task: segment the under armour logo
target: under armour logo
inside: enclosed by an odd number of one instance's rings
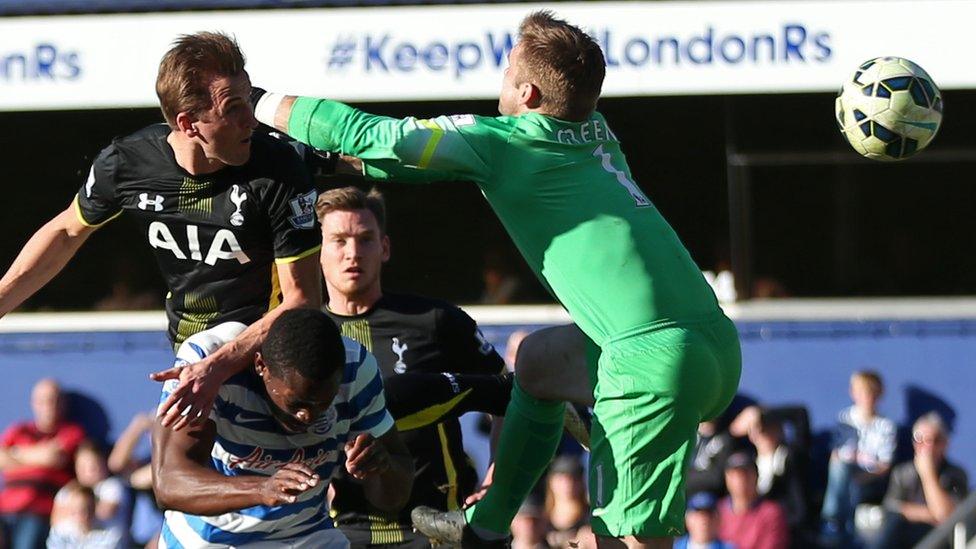
[[[399,374],[405,373],[407,368],[403,358],[403,355],[408,348],[408,344],[401,344],[398,338],[394,337],[392,340],[391,350],[399,357],[394,367],[394,371]]]
[[[247,198],[247,192],[241,193],[239,185],[233,185],[230,197],[231,202],[235,204],[236,210],[230,215],[230,223],[234,226],[242,226],[244,222],[244,218],[241,209],[243,204]]]
[[[160,195],[154,195],[153,199],[150,199],[148,193],[141,193],[139,196],[138,208],[142,210],[148,210],[151,205],[153,210],[154,211],[158,212],[163,210],[163,197]]]

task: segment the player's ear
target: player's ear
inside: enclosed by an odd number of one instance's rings
[[[176,127],[177,131],[184,134],[188,137],[194,137],[198,135],[195,125],[195,123],[199,120],[194,116],[188,112],[182,111],[175,116]]]
[[[542,102],[542,94],[540,89],[536,85],[526,82],[519,85],[519,96],[520,102],[530,109],[535,109],[540,107]]]
[[[268,370],[267,364],[264,361],[262,356],[260,352],[256,352],[254,358],[254,368],[256,372],[260,377],[264,378]]]
[[[388,261],[391,255],[391,242],[387,234],[383,234],[381,238],[382,254],[382,261],[384,262]]]

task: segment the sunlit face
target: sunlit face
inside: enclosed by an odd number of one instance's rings
[[[688,533],[690,539],[697,543],[706,543],[715,540],[717,531],[718,523],[717,516],[714,510],[689,510],[686,514],[686,526]]]
[[[218,77],[212,80],[209,87],[212,100],[212,107],[196,116],[192,123],[197,141],[201,144],[206,157],[220,162],[226,165],[237,166],[245,164],[250,157],[252,133],[257,124],[249,99],[251,88],[250,82],[246,72],[233,77]]]
[[[500,93],[498,107],[500,114],[507,116],[511,116],[519,114],[521,108],[522,86],[526,85],[518,81],[521,80],[519,72],[521,68],[520,59],[520,49],[519,44],[516,44],[508,55],[509,65],[504,71],[503,76],[502,87]]]
[[[322,244],[321,263],[322,269],[330,295],[339,294],[348,298],[362,297],[380,294],[380,279],[382,264],[390,258],[390,245],[388,237],[382,233],[376,218],[370,210],[362,210],[338,210],[330,212],[324,216],[321,223],[323,240]]]
[[[875,409],[877,405],[880,396],[871,384],[860,379],[856,378],[851,381],[850,390],[850,395],[853,402],[859,407],[871,409]]]
[[[96,452],[87,449],[77,453],[75,459],[75,472],[78,482],[84,486],[93,488],[99,482],[107,478],[108,474],[107,466],[103,458]]]
[[[727,489],[730,495],[737,498],[752,499],[756,497],[757,493],[757,483],[758,477],[755,470],[747,467],[736,467],[725,470],[725,477]]]
[[[280,377],[272,373],[271,369],[264,362],[259,353],[254,366],[264,383],[267,394],[272,404],[270,408],[272,415],[285,431],[290,434],[304,433],[330,407],[336,396],[341,382],[342,368],[338,368],[332,376],[324,380],[315,380],[307,378],[292,370]]]
[[[575,499],[581,491],[582,480],[575,475],[566,473],[554,473],[549,474],[548,480],[550,489],[555,496],[561,499]]]
[[[936,458],[940,460],[945,456],[948,443],[946,435],[936,426],[922,421],[913,431],[912,435],[914,448],[916,453],[928,451]]]
[[[48,380],[41,380],[34,388],[31,395],[31,405],[36,427],[43,432],[53,432],[60,420],[62,404],[62,395],[59,387],[55,382]]]

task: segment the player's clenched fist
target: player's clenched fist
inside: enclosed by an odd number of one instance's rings
[[[320,480],[318,474],[302,463],[287,463],[273,475],[264,482],[261,489],[263,506],[276,506],[295,502],[298,495],[316,486]]]
[[[385,472],[390,466],[390,456],[385,446],[370,434],[365,433],[357,436],[355,440],[346,443],[345,447],[346,459],[346,469],[351,476],[360,480]]]

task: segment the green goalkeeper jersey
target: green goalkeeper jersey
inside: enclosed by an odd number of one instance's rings
[[[412,118],[398,119],[372,115],[335,101],[299,97],[288,120],[290,135],[323,150],[334,150],[363,159],[367,178],[416,182],[444,180],[471,180],[477,183],[534,272],[540,277],[582,330],[600,346],[665,324],[711,317],[719,310],[713,291],[671,227],[634,182],[616,137],[599,112],[582,122],[569,122],[534,113],[517,116],[484,117],[472,115],[443,116],[427,120]]]

